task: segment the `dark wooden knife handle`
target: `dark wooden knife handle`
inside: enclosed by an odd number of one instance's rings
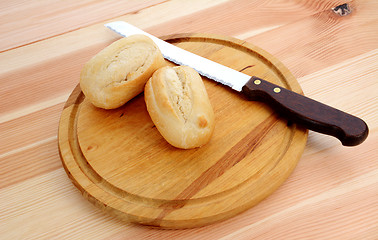
[[[288,119],[311,130],[321,133],[333,136],[339,139],[344,146],[354,146],[363,142],[368,137],[368,126],[362,119],[336,109],[294,92],[269,82],[257,77],[252,77],[242,89],[242,92],[251,100],[255,100],[264,102],[287,119]]]

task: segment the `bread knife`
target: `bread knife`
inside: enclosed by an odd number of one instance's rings
[[[105,26],[124,37],[136,34],[144,34],[151,38],[157,45],[166,59],[179,65],[186,65],[192,67],[201,75],[230,87],[235,90],[244,94],[250,100],[255,100],[263,102],[279,113],[283,117],[310,130],[329,135],[338,138],[344,146],[354,146],[360,144],[367,138],[369,130],[367,125],[362,119],[339,110],[279,86],[262,79],[256,76],[250,76],[180,48],[173,45],[147,33],[140,29],[128,23],[121,21],[117,21],[105,24]]]

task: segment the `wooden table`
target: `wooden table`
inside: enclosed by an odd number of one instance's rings
[[[0,186],[0,239],[7,239],[365,239],[378,239],[378,233],[378,2],[373,0],[361,0],[273,1],[255,0],[183,1],[179,0],[121,1],[117,0],[95,1],[59,1],[55,0],[27,1],[16,0],[0,2],[0,99]],[[212,33],[242,39],[258,46],[272,54],[285,64],[296,77],[306,95],[317,100],[360,117],[366,121],[370,129],[369,138],[363,143],[355,147],[343,147],[337,139],[311,132],[304,152],[294,172],[279,189],[256,206],[231,219],[201,228],[181,230],[162,230],[126,223],[104,213],[83,198],[70,181],[62,167],[57,145],[58,123],[63,106],[69,95],[78,83],[82,66],[92,56],[119,37],[102,25],[113,20],[125,20],[157,36],[188,32]],[[334,12],[332,8],[347,1],[352,12],[344,17]]]

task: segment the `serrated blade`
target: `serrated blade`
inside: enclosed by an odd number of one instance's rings
[[[152,35],[147,33],[140,29],[128,23],[121,21],[114,22],[108,23],[105,26],[115,32],[125,37],[136,34],[141,34],[145,35],[149,37],[156,43],[163,55],[166,59],[175,63],[179,65],[185,65],[191,67],[197,71],[201,75],[216,81],[230,87],[235,90],[240,92],[243,86],[247,83],[251,76],[245,74],[195,54],[175,46],[156,37]]]

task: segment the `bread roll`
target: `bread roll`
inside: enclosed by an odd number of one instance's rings
[[[143,91],[145,84],[155,70],[163,66],[165,63],[164,59],[159,49],[151,39],[143,35],[132,35],[132,36],[118,40],[113,43],[101,51],[86,63],[82,70],[80,77],[80,87],[84,94],[95,106],[106,109],[111,109],[119,107]]]
[[[163,67],[156,71],[148,81],[145,87],[145,100],[148,111],[152,120],[163,137],[172,145],[178,148],[188,149],[198,147],[207,143],[211,138],[214,128],[214,113],[204,85],[201,76],[193,69],[186,66],[180,66],[178,67]]]

